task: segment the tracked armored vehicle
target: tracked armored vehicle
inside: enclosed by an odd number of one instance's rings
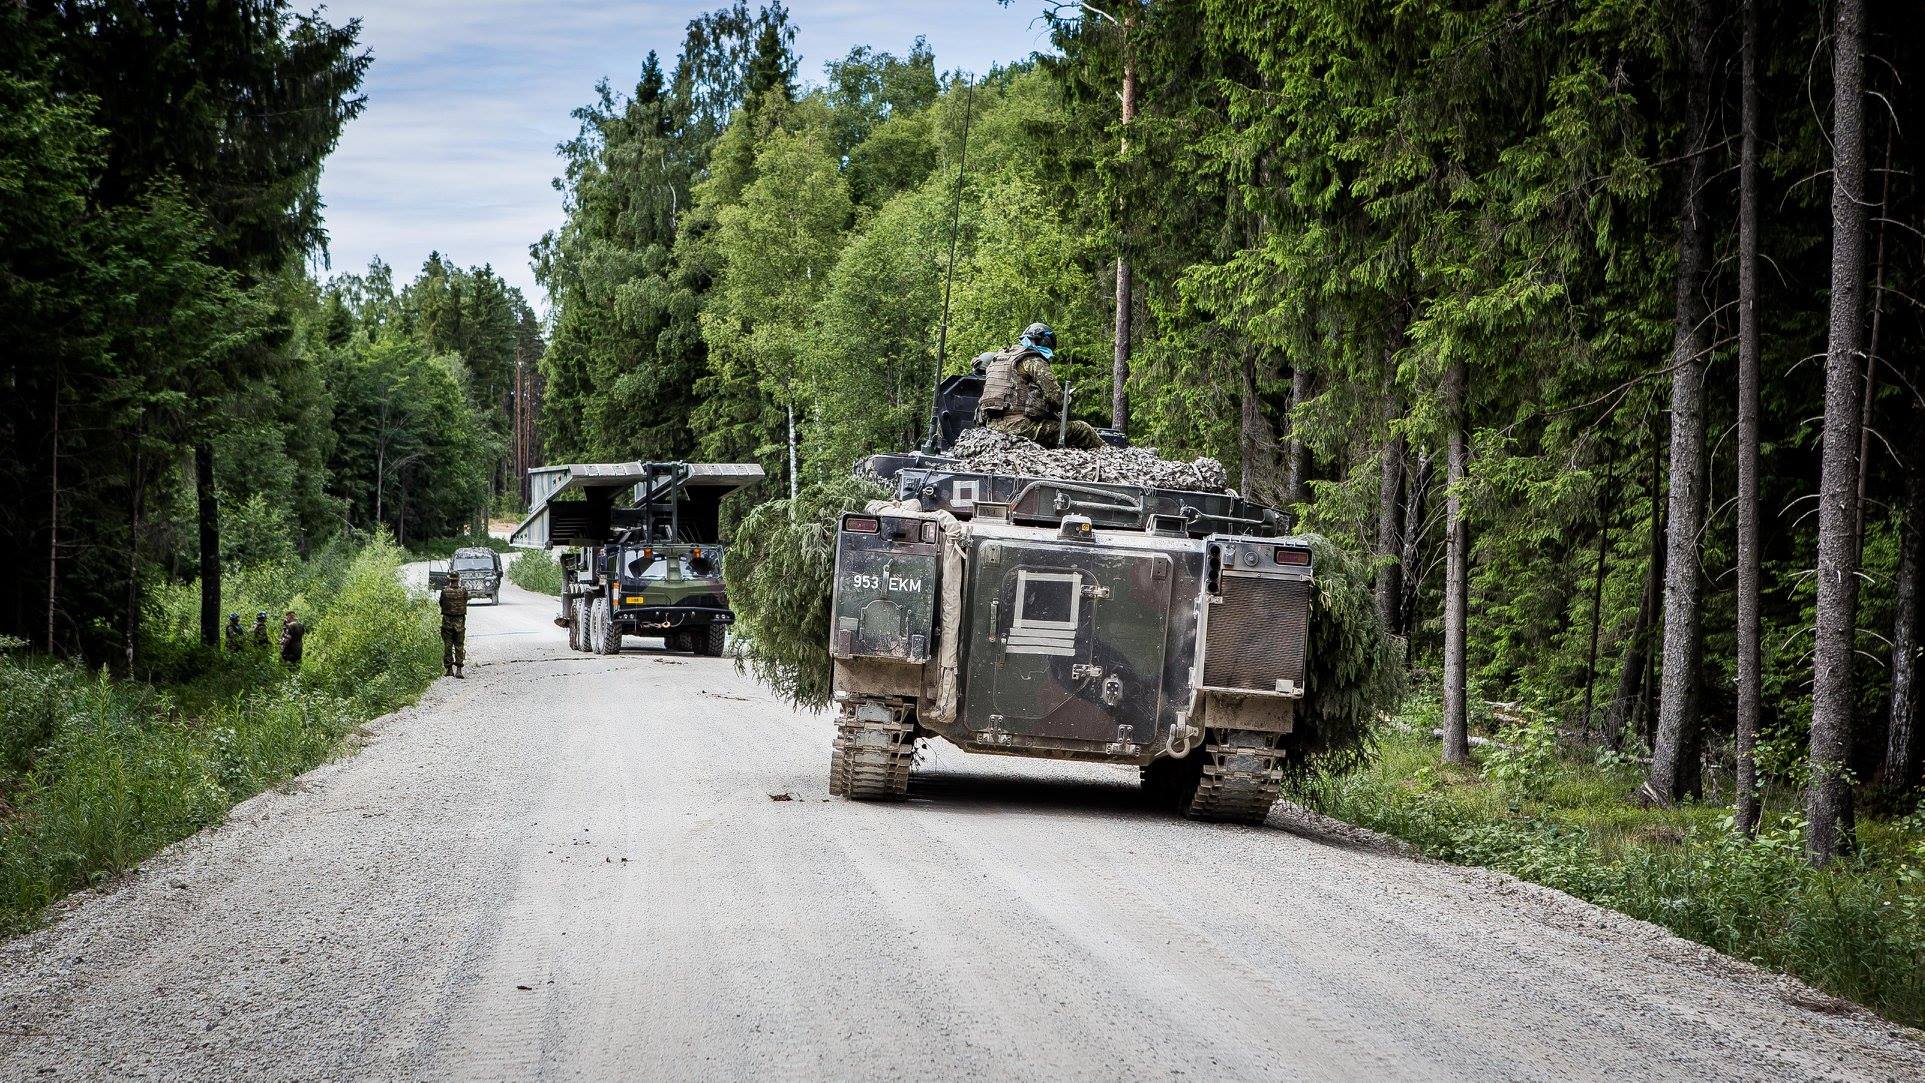
[[[906,794],[917,740],[940,737],[967,751],[1094,761],[1139,767],[1145,788],[1196,819],[1260,823],[1278,797],[1304,686],[1313,572],[1311,547],[1285,535],[1281,514],[1231,494],[972,472],[968,463],[943,454],[967,424],[975,386],[956,376],[940,389],[929,443],[919,452],[871,457],[858,469],[893,486],[896,497],[840,519],[829,644],[838,717],[830,768],[830,792],[856,799],[898,799]]]
[[[563,578],[556,624],[566,629],[572,649],[601,654],[619,654],[627,637],[661,636],[668,649],[721,656],[733,615],[722,578],[725,550],[720,540],[720,503],[725,496],[764,477],[761,467],[753,464],[707,464],[676,462],[635,462],[611,464],[575,464],[530,470],[534,508],[511,537],[512,544],[535,548],[574,547],[560,557]]]

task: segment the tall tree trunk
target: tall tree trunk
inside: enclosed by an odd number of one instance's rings
[[[200,630],[202,643],[213,648],[220,645],[221,621],[221,576],[218,510],[214,471],[214,455],[211,443],[203,439],[194,446],[197,509],[200,588]]]
[[[1854,527],[1855,551],[1862,560],[1869,471],[1868,461],[1878,369],[1880,364],[1879,345],[1884,287],[1886,224],[1888,214],[1893,143],[1893,130],[1888,127],[1883,169],[1881,175],[1880,213],[1875,236],[1870,322],[1865,351],[1865,377],[1858,448],[1859,469],[1856,490],[1856,513]]]
[[[1467,373],[1461,356],[1451,361],[1443,383],[1448,427],[1446,573],[1444,608],[1443,717],[1443,760],[1454,765],[1469,762],[1467,683],[1468,534],[1464,511],[1463,489],[1468,472]]]
[[[56,620],[58,609],[58,580],[60,537],[60,430],[62,379],[61,367],[56,360],[52,394],[50,437],[50,490],[46,625],[46,650],[51,655],[56,649]]]
[[[1300,436],[1294,412],[1311,395],[1311,379],[1309,371],[1301,365],[1295,365],[1292,370],[1290,404],[1292,413],[1288,424],[1287,451],[1287,473],[1285,503],[1293,506],[1308,501],[1308,449]]]
[[[1814,676],[1810,746],[1811,780],[1807,797],[1807,860],[1822,866],[1850,844],[1851,793],[1847,773],[1853,726],[1853,657],[1858,565],[1855,541],[1860,395],[1861,334],[1866,229],[1863,100],[1864,0],[1838,0],[1835,29],[1831,288],[1818,523],[1818,571],[1814,647]]]
[[[1906,495],[1894,605],[1891,702],[1885,752],[1876,779],[1886,789],[1903,793],[1919,782],[1919,745],[1917,734],[1919,657],[1921,648],[1920,578],[1925,574],[1925,440],[1914,439],[1907,464]],[[1913,432],[1919,431],[1919,418],[1914,417]]]
[[[1114,357],[1112,381],[1111,427],[1127,433],[1129,420],[1128,383],[1132,342],[1132,268],[1126,257],[1118,256],[1115,268]],[[1130,38],[1135,16],[1126,14],[1121,25],[1123,37],[1123,63],[1120,118],[1123,131],[1120,148],[1125,155],[1129,151],[1128,126],[1134,117],[1137,87],[1137,73]]]
[[[1240,417],[1239,440],[1241,490],[1244,494],[1266,502],[1274,498],[1278,487],[1277,470],[1277,443],[1274,429],[1263,410],[1257,366],[1257,349],[1247,345],[1243,353],[1240,376]]]
[[[1415,629],[1419,627],[1419,597],[1422,584],[1422,540],[1426,502],[1432,471],[1431,459],[1428,450],[1418,450],[1414,469],[1410,473],[1404,510],[1400,577],[1402,584],[1398,625],[1405,630],[1404,662],[1407,667],[1413,664],[1415,657]]]
[[[1651,653],[1651,633],[1656,617],[1664,575],[1665,538],[1659,445],[1654,437],[1649,474],[1649,520],[1650,550],[1638,612],[1631,633],[1627,638],[1617,686],[1605,720],[1604,738],[1611,749],[1622,749],[1625,734],[1640,717]]]
[[[1595,689],[1602,620],[1601,606],[1609,548],[1612,501],[1607,498],[1599,501],[1600,515],[1598,552],[1593,578],[1591,623],[1587,656],[1582,729],[1583,737],[1588,740],[1592,733],[1594,717]],[[1612,447],[1610,463],[1607,468],[1604,490],[1606,494],[1612,493],[1616,450]]]
[[[1739,338],[1738,351],[1736,620],[1737,624],[1734,819],[1740,832],[1755,835],[1760,814],[1756,774],[1755,749],[1761,709],[1761,640],[1759,528],[1758,519],[1759,482],[1760,340],[1757,310],[1758,97],[1756,78],[1758,0],[1743,0],[1741,117],[1742,134],[1739,177],[1738,306]]]
[[[134,434],[134,452],[129,504],[129,533],[125,557],[126,575],[125,612],[123,624],[125,674],[131,678],[135,668],[140,619],[141,524],[144,505],[144,424],[137,423]]]
[[[1698,720],[1701,599],[1697,545],[1703,522],[1706,458],[1704,378],[1709,347],[1708,314],[1700,293],[1709,264],[1710,228],[1706,219],[1704,189],[1708,173],[1708,111],[1711,31],[1709,0],[1692,3],[1686,121],[1688,152],[1679,225],[1671,406],[1670,487],[1660,704],[1650,773],[1639,793],[1648,802],[1669,805],[1695,787],[1685,772],[1697,770],[1697,763],[1686,763]]]
[[[1406,438],[1397,426],[1403,414],[1402,398],[1393,391],[1386,396],[1384,409],[1387,432],[1380,454],[1381,469],[1375,553],[1379,561],[1375,585],[1375,601],[1379,622],[1388,634],[1396,635],[1401,631],[1397,623],[1402,594],[1401,575],[1403,473],[1407,451]]]

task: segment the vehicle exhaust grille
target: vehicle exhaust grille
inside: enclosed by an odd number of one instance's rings
[[[1207,686],[1271,692],[1285,691],[1278,682],[1289,682],[1289,689],[1301,694],[1303,688],[1310,582],[1305,579],[1225,575],[1221,579],[1222,600],[1211,605],[1208,621],[1203,683]]]

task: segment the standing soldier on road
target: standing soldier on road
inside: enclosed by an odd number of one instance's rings
[[[1085,422],[1071,419],[1064,429],[1060,416],[1064,404],[1062,388],[1052,373],[1050,362],[1056,340],[1053,330],[1047,324],[1035,323],[1025,329],[1017,345],[990,356],[983,367],[984,386],[975,417],[981,425],[1049,447],[1061,446],[1093,450],[1106,446],[1094,428]]]
[[[246,633],[241,623],[240,613],[234,612],[229,614],[227,624],[224,630],[226,648],[231,651],[242,651],[246,645]]]
[[[270,644],[268,624],[268,616],[266,611],[257,611],[255,621],[250,634],[251,646],[260,649],[266,649]]]
[[[441,635],[444,648],[444,674],[463,680],[462,670],[465,658],[465,624],[468,602],[466,589],[452,573],[448,578],[438,596],[441,619]]]
[[[297,618],[294,610],[290,609],[285,612],[280,640],[280,654],[282,663],[292,669],[298,670],[302,660],[302,640],[307,631],[304,626]]]

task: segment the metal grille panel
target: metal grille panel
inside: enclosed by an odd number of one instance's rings
[[[1307,580],[1225,575],[1222,580],[1222,601],[1210,607],[1204,665],[1204,685],[1275,693],[1278,681],[1287,680],[1303,688],[1310,584]]]

